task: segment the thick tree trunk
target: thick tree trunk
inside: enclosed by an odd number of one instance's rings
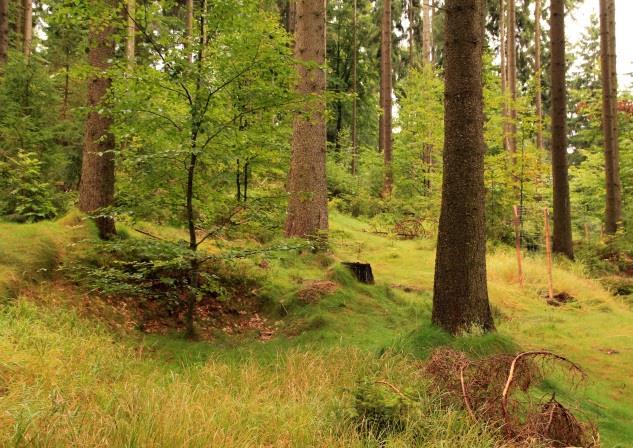
[[[570,259],[574,258],[572,237],[570,200],[568,176],[567,147],[566,100],[566,91],[565,30],[564,17],[565,9],[564,0],[551,0],[550,23],[551,58],[551,88],[552,116],[552,145],[553,207],[554,230],[553,237],[553,252],[566,255]]]
[[[600,38],[601,60],[602,90],[602,111],[604,142],[605,168],[606,194],[605,221],[605,232],[609,234],[616,234],[621,218],[621,188],[619,170],[619,160],[617,112],[617,84],[614,90],[612,83],[618,78],[613,75],[615,56],[614,40],[612,38],[615,23],[611,16],[614,5],[612,0],[600,0]]]
[[[32,51],[32,10],[32,0],[23,0],[23,52],[26,58],[29,59]]]
[[[0,0],[0,65],[3,65],[7,63],[8,56],[9,30],[8,2],[8,0]]]
[[[94,74],[88,86],[88,106],[90,110],[86,123],[83,153],[79,203],[81,211],[98,214],[101,208],[113,205],[115,171],[114,154],[115,144],[114,137],[110,129],[113,120],[102,110],[107,110],[104,101],[112,82],[105,71],[109,69],[115,53],[115,46],[112,26],[97,25],[90,32],[90,47],[88,55],[89,64],[94,69]],[[116,234],[113,218],[103,216],[95,219],[101,238],[106,239]]]
[[[297,92],[309,99],[304,114],[295,116],[293,127],[292,156],[287,188],[289,195],[289,200],[285,228],[286,236],[313,236],[328,229],[328,217],[327,188],[325,166],[326,158],[326,133],[324,92],[326,85],[325,70],[321,67],[325,64],[326,42],[326,0],[296,0],[295,58],[304,63],[318,64],[318,67],[307,67],[302,64],[297,64],[298,78]],[[311,94],[319,99],[308,98]]]
[[[430,0],[422,0],[422,42],[423,64],[430,64],[432,60],[431,42],[432,38],[432,28]]]
[[[438,235],[432,317],[433,323],[454,334],[477,327],[487,331],[494,329],[487,289],[486,258],[484,167],[485,148],[483,130],[484,125],[483,106],[482,63],[484,36],[485,0],[447,0],[445,4],[446,16],[445,79],[445,114],[444,173],[442,189],[442,201]]]
[[[535,76],[534,80],[535,86],[535,109],[537,122],[536,125],[536,144],[538,149],[542,151],[544,149],[543,132],[543,117],[542,94],[542,78],[541,55],[541,42],[542,38],[541,33],[542,5],[542,0],[535,0],[535,55]]]
[[[392,146],[392,69],[391,50],[392,40],[391,0],[383,0],[383,7],[381,29],[381,83],[380,88],[382,101],[381,105],[382,113],[382,124],[383,128],[382,137],[382,147],[384,158],[384,175],[382,195],[385,198],[390,198],[393,187],[393,172],[392,161],[393,159]]]

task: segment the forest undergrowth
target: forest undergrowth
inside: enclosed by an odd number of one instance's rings
[[[513,250],[502,247],[492,248],[488,260],[489,287],[498,333],[452,337],[430,325],[435,244],[430,239],[401,240],[375,234],[367,223],[339,214],[333,214],[328,254],[292,250],[264,253],[234,262],[241,275],[256,277],[249,306],[231,308],[230,293],[221,309],[232,316],[231,325],[209,325],[199,341],[185,340],[179,327],[138,328],[138,309],[79,287],[59,269],[94,233],[81,216],[72,214],[58,221],[27,225],[1,224],[0,287],[7,298],[0,309],[0,446],[243,446],[378,446],[479,447],[504,446],[501,432],[483,422],[473,423],[466,409],[435,390],[424,364],[439,346],[460,350],[473,359],[526,350],[547,350],[564,356],[581,367],[588,377],[581,385],[571,384],[564,376],[552,375],[538,385],[535,396],[552,396],[598,427],[602,447],[633,447],[633,378],[628,367],[633,364],[633,311],[624,298],[612,296],[597,280],[589,278],[583,264],[557,260],[554,269],[554,289],[568,293],[574,300],[555,308],[542,297],[547,281],[542,255],[529,253],[524,262],[525,286],[518,284]],[[359,285],[339,262],[356,260],[372,263],[376,285]],[[128,228],[130,240],[144,237]],[[151,233],[160,235],[161,228],[153,227]],[[173,236],[178,230],[162,229]]]

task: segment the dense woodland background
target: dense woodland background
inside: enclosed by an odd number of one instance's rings
[[[512,314],[523,305],[498,300],[498,296],[529,293],[547,306],[588,301],[589,307],[613,306],[611,293],[628,298],[633,291],[633,240],[629,228],[633,218],[633,93],[617,82],[617,46],[630,44],[615,41],[616,1],[600,0],[600,17],[591,17],[580,42],[565,41],[565,20],[581,0],[376,0],[84,0],[0,1],[0,216],[6,255],[0,266],[0,292],[11,298],[26,290],[16,277],[55,282],[69,298],[79,294],[97,295],[146,334],[184,333],[191,339],[213,340],[217,329],[233,334],[241,324],[267,341],[281,333],[290,338],[326,325],[315,317],[292,320],[293,308],[284,299],[291,289],[303,306],[330,294],[396,301],[390,288],[420,295],[432,307],[408,301],[385,306],[398,324],[376,321],[376,334],[358,345],[363,349],[384,343],[393,326],[411,331],[426,320],[452,335],[475,334],[458,348],[481,356],[497,350],[478,350],[478,337],[499,349],[497,336],[480,336],[499,327],[502,350],[517,348],[504,340]],[[378,444],[409,427],[401,419],[411,394],[387,382],[395,397],[384,397],[369,382],[357,388],[354,412],[382,428],[370,438]],[[588,410],[613,443],[630,442],[621,425],[633,411],[603,402]],[[371,262],[381,290],[358,289],[346,270],[331,267],[338,261]],[[494,446],[497,432],[474,434],[465,422],[449,446]],[[578,440],[550,434],[539,441],[597,446],[594,431],[578,426]],[[295,446],[330,446],[332,439],[369,444],[355,431],[307,443],[291,431]],[[23,256],[38,258],[48,245],[64,247],[34,273],[17,262]],[[505,438],[530,440],[510,422],[503,403]],[[449,336],[434,328],[422,335],[442,346]],[[631,339],[630,310],[625,306],[622,344]],[[409,363],[396,355],[387,362],[408,373]],[[305,287],[305,279],[325,273],[328,280]],[[273,315],[290,322],[283,332],[272,325]],[[589,312],[587,329],[606,325]],[[381,364],[359,354],[354,366]],[[516,335],[532,335],[528,317]],[[186,446],[176,430],[172,446]],[[465,361],[448,356],[444,360],[456,366]],[[582,352],[593,373],[601,370]],[[274,268],[270,278],[253,273]],[[266,441],[278,441],[275,434],[260,434]],[[0,357],[0,402],[4,368]],[[419,442],[415,427],[406,437]],[[68,440],[53,431],[51,440]],[[517,336],[519,345],[535,341]],[[11,424],[22,421],[9,412]],[[302,285],[298,292],[285,283]],[[614,391],[609,400],[623,399]]]

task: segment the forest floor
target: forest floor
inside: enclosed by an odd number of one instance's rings
[[[59,279],[55,266],[90,233],[77,217],[30,225],[0,224],[0,296],[17,296],[0,304],[0,446],[250,447],[380,446],[353,425],[354,393],[364,381],[384,380],[420,397],[420,417],[415,431],[395,431],[385,436],[386,446],[457,447],[498,447],[498,436],[491,430],[471,423],[464,411],[444,406],[427,393],[429,382],[421,373],[421,362],[438,346],[448,345],[477,356],[507,351],[545,349],[561,354],[579,364],[588,373],[588,381],[578,389],[554,380],[543,385],[543,394],[555,391],[558,398],[578,404],[586,416],[598,424],[603,447],[633,447],[633,309],[624,299],[613,297],[577,263],[556,261],[553,285],[576,299],[559,307],[549,306],[543,297],[547,279],[544,260],[540,254],[528,255],[524,262],[525,286],[518,285],[514,252],[506,248],[491,250],[488,260],[489,287],[498,333],[452,338],[430,325],[435,243],[430,240],[399,240],[371,233],[367,224],[343,215],[332,214],[331,255],[285,252],[260,260],[245,261],[262,269],[266,280],[256,295],[269,298],[266,305],[246,315],[251,326],[232,328],[218,327],[205,341],[186,341],[177,333],[145,334],[133,329],[130,314]],[[358,285],[338,262],[358,260],[372,264],[376,285]]]

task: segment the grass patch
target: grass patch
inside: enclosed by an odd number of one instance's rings
[[[272,253],[251,260],[266,275],[258,294],[267,301],[267,318],[276,325],[276,336],[267,342],[218,334],[212,342],[188,342],[177,336],[144,336],[131,332],[113,332],[93,320],[80,316],[73,306],[38,307],[23,299],[0,309],[0,446],[100,446],[374,446],[475,447],[494,446],[494,434],[470,423],[460,410],[450,409],[430,395],[419,373],[419,364],[435,347],[447,345],[477,357],[507,351],[546,349],[563,354],[586,369],[590,381],[584,388],[568,392],[588,416],[598,423],[604,447],[633,446],[633,383],[628,366],[633,365],[633,310],[620,298],[615,298],[597,282],[585,277],[583,265],[557,261],[554,270],[554,288],[571,294],[576,301],[553,309],[540,295],[546,286],[545,264],[539,255],[525,256],[525,287],[519,287],[513,250],[500,248],[488,257],[489,289],[498,328],[497,334],[452,337],[430,325],[434,256],[433,241],[398,241],[369,233],[363,222],[332,213],[331,255],[289,252]],[[18,273],[55,265],[75,238],[85,238],[90,229],[74,229],[64,221],[31,225],[0,224],[1,240],[0,279],[29,279]],[[421,411],[406,415],[406,430],[377,437],[362,432],[345,410],[354,409],[354,393],[362,382],[384,379],[404,390],[423,395]],[[377,285],[361,285],[339,264],[343,261],[371,262]],[[310,303],[298,301],[297,294],[308,282],[334,281],[339,288]],[[40,302],[62,302],[63,289],[43,288],[32,295]],[[568,384],[545,383],[542,392],[567,393]],[[166,228],[172,237],[181,231]],[[3,237],[9,229],[13,232],[9,239]],[[158,235],[162,228],[151,228]]]

